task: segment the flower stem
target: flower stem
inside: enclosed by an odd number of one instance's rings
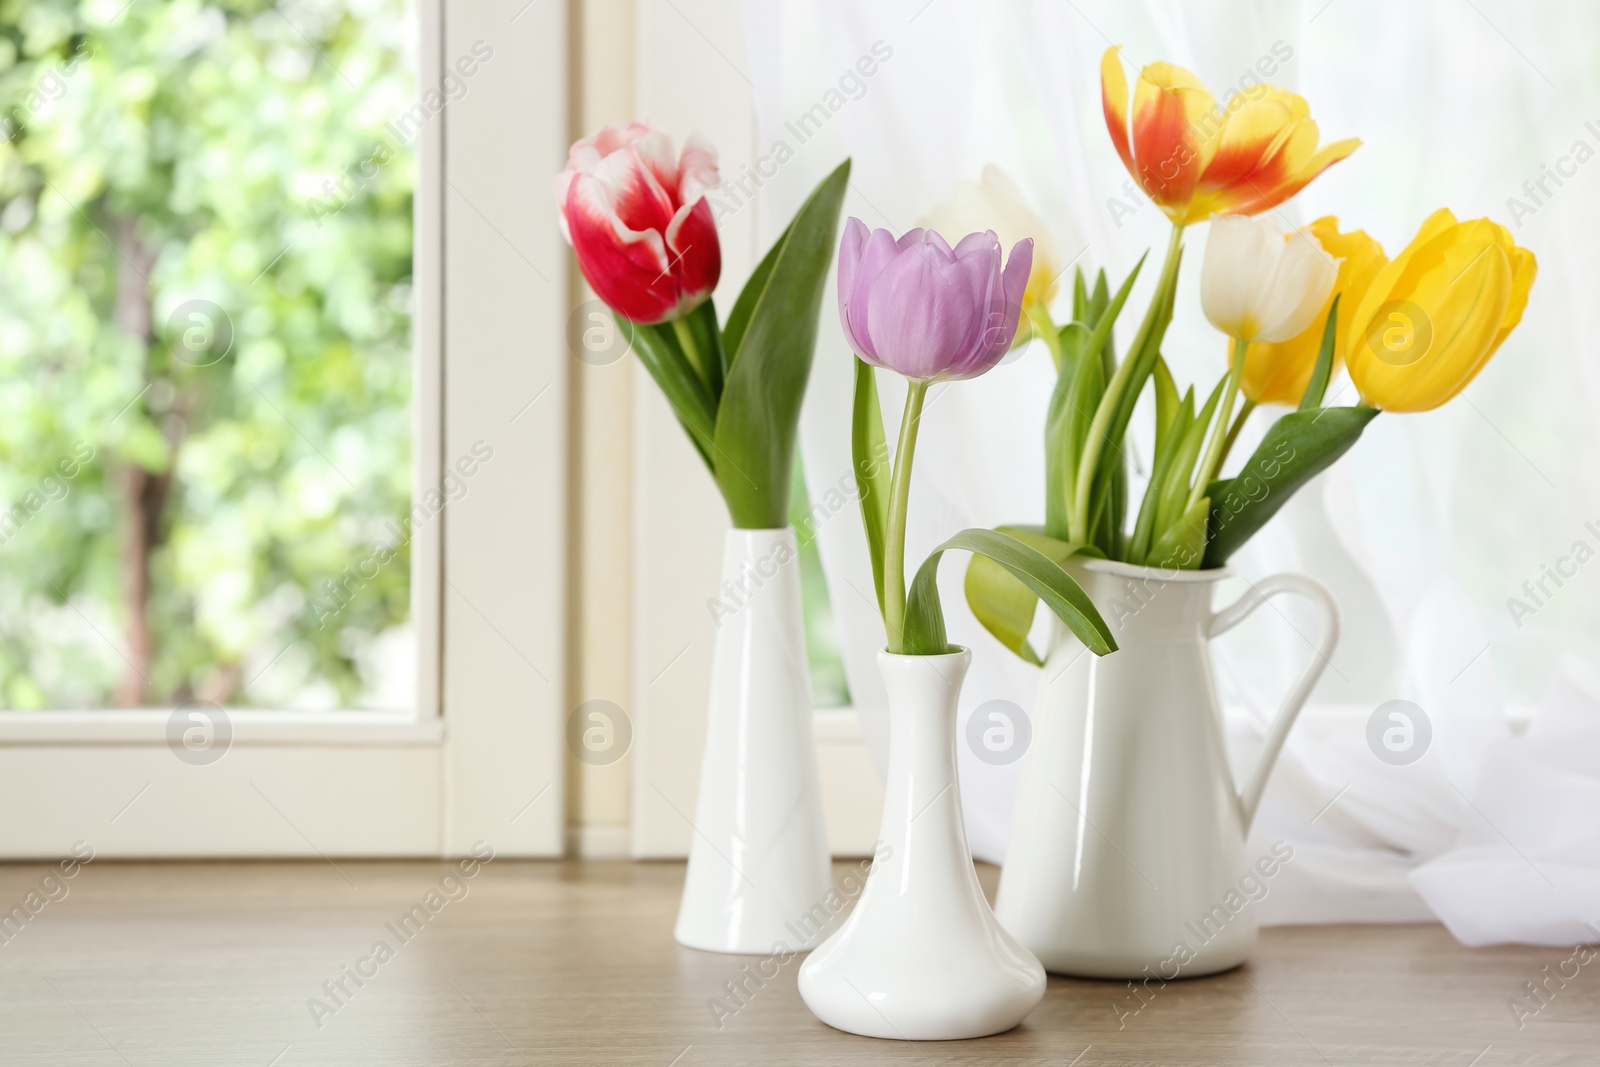
[[[901,422],[898,443],[894,459],[890,494],[888,502],[883,573],[884,589],[883,601],[889,652],[898,654],[902,651],[906,596],[904,566],[906,521],[912,467],[923,402],[931,380],[908,379],[906,405]]]
[[[1220,467],[1225,450],[1223,440],[1231,438],[1229,431],[1233,406],[1238,394],[1248,351],[1248,342],[1234,337],[1233,344],[1233,356],[1228,373],[1227,383],[1205,455],[1196,473],[1196,478],[1186,504],[1186,511],[1194,506],[1205,495],[1206,489]]]
[[[710,375],[710,369],[706,362],[706,354],[702,353],[686,316],[671,319],[671,326],[676,337],[684,351],[685,357],[709,395],[716,397]]]
[[[1223,444],[1221,456],[1218,461],[1219,467],[1225,464],[1233,446],[1244,424],[1257,405],[1255,401],[1247,397],[1241,406],[1239,412],[1232,425]]]
[[[1047,309],[1036,304],[1026,306],[1025,313],[1035,335],[1045,342],[1050,351],[1056,371],[1060,373],[1062,357],[1059,332]]]
[[[1132,373],[1135,351],[1130,347],[1107,385],[1094,414],[1077,470],[1072,504],[1068,514],[1069,537],[1075,543],[1088,543],[1089,497],[1112,415]],[[1153,324],[1159,308],[1175,283],[1181,239],[1184,227],[1183,223],[1174,223],[1161,275],[1156,286],[1141,334]],[[1085,358],[1099,358],[1099,353],[1085,353]]]

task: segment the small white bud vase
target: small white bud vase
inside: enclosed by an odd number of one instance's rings
[[[1000,921],[1054,973],[1104,978],[1169,980],[1218,972],[1243,963],[1255,946],[1257,927],[1251,902],[1285,859],[1284,855],[1246,856],[1244,842],[1274,763],[1291,726],[1333,653],[1339,634],[1338,608],[1325,587],[1304,576],[1283,573],[1258,581],[1232,605],[1215,613],[1211,607],[1215,584],[1232,572],[1164,570],[1096,560],[1072,560],[1067,565],[1111,627],[1120,650],[1104,657],[1093,656],[1061,626],[1043,669],[996,907]],[[1304,597],[1322,620],[1310,662],[1281,706],[1247,783],[1237,788],[1229,766],[1207,644],[1281,593]]]
[[[861,898],[840,931],[811,953],[798,973],[799,992],[810,1010],[831,1027],[864,1036],[908,1040],[974,1039],[1014,1028],[1040,1002],[1046,988],[1042,965],[999,925],[984,896],[971,861],[962,814],[955,752],[957,699],[972,656],[968,650],[937,656],[878,655],[888,694],[891,734],[886,796],[877,855]]]
[[[799,558],[793,529],[731,529],[726,536],[721,586],[710,604],[716,627],[708,721],[691,848],[675,934],[678,943],[707,951],[765,955],[780,944],[792,952],[812,946],[828,931],[807,920],[830,891],[830,865],[813,743],[811,698],[799,576]]]

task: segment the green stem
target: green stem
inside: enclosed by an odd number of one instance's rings
[[[1089,496],[1111,418],[1134,367],[1135,359],[1125,358],[1117,368],[1098,405],[1087,436],[1075,479],[1073,502],[1068,514],[1070,539],[1077,544],[1088,542]],[[1175,281],[1183,223],[1174,223],[1163,268],[1152,298],[1152,310],[1162,301]],[[1091,357],[1098,357],[1098,353],[1085,353]]]
[[[1233,446],[1244,424],[1257,405],[1255,401],[1247,397],[1241,406],[1240,410],[1231,427],[1223,444],[1221,457],[1218,462],[1219,468],[1225,464]]]
[[[1233,358],[1228,372],[1227,383],[1208,446],[1200,465],[1196,472],[1196,477],[1186,504],[1185,511],[1193,507],[1204,495],[1222,460],[1224,439],[1228,437],[1233,405],[1237,397],[1245,366],[1248,342],[1235,338],[1233,342]]]
[[[692,328],[686,317],[671,319],[671,326],[676,337],[684,351],[687,360],[709,395],[716,396],[705,355],[696,341]]]
[[[902,651],[906,596],[904,566],[906,521],[912,467],[923,402],[931,380],[907,379],[908,391],[893,466],[892,480],[888,504],[883,574],[884,588],[883,603],[888,640],[888,652],[898,654]]]
[[[1039,305],[1029,305],[1026,309],[1026,315],[1035,335],[1044,341],[1050,350],[1056,371],[1060,374],[1062,359],[1062,353],[1058,329],[1051,318],[1047,309]]]

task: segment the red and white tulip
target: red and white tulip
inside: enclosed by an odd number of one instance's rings
[[[715,149],[698,135],[691,135],[675,160],[671,136],[651,123],[612,125],[572,145],[567,166],[555,177],[554,190],[564,235],[571,244],[584,277],[600,299],[628,320],[645,325],[679,318],[694,310],[710,296],[720,276],[720,245],[706,191],[719,183]]]

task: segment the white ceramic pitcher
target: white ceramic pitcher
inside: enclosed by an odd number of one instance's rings
[[[713,605],[717,620],[707,732],[685,885],[675,929],[675,940],[693,948],[729,953],[768,954],[780,945],[791,952],[809,948],[829,931],[802,922],[831,891],[830,864],[812,736],[812,710],[795,533],[787,527],[767,530],[731,529],[726,537],[721,588]]]
[[[1338,609],[1329,591],[1309,577],[1282,573],[1260,581],[1229,607],[1212,611],[1214,585],[1230,570],[1173,571],[1102,561],[1072,561],[1068,566],[1112,628],[1120,650],[1097,658],[1061,627],[1042,672],[1033,721],[1033,742],[1027,754],[996,905],[1000,922],[1052,972],[1100,978],[1189,977],[1228,969],[1246,960],[1257,938],[1253,910],[1241,902],[1241,880],[1255,869],[1242,847],[1267,781],[1288,731],[1326,665],[1338,639]],[[1305,597],[1323,618],[1311,662],[1281,705],[1249,782],[1237,789],[1229,767],[1207,644],[1281,593]]]

